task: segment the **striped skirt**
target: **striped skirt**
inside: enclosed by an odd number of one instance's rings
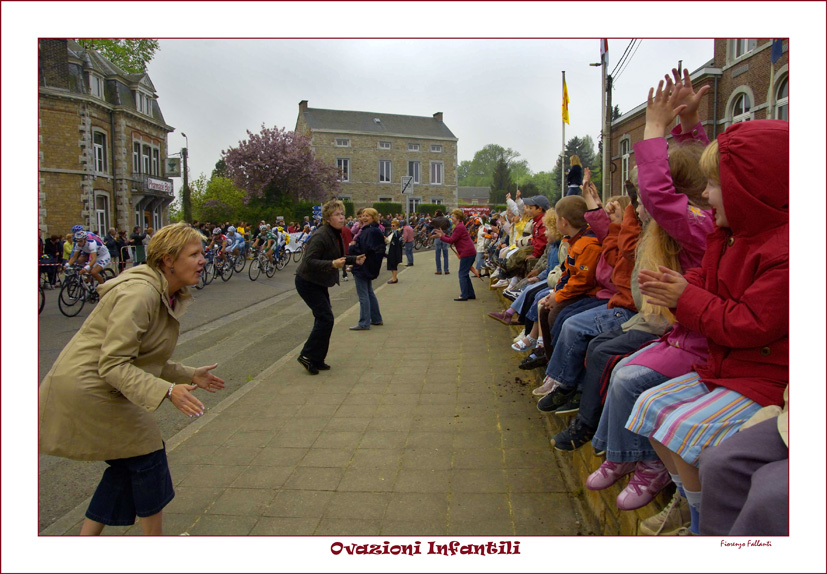
[[[687,463],[697,466],[701,451],[722,441],[737,432],[746,421],[761,408],[759,404],[734,391],[719,386],[711,391],[701,382],[698,374],[693,372],[673,379],[642,393],[635,403],[626,425],[628,430],[654,439],[682,457]]]

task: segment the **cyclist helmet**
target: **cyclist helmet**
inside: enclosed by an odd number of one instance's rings
[[[82,225],[74,225],[71,230],[73,234],[84,230]]]
[[[87,240],[88,236],[87,232],[83,230],[78,230],[80,231],[75,232],[73,236],[74,241],[79,241],[83,240],[83,241]]]
[[[227,232],[230,233],[234,233],[236,230],[237,229],[233,226],[229,226],[227,229]]]
[[[221,232],[220,228],[217,227],[213,229],[212,234],[216,236],[221,234]]]
[[[283,232],[284,231],[283,227],[279,226],[277,227],[279,228],[277,228],[279,232]]]
[[[267,226],[266,224],[262,224],[261,226],[260,224],[259,231],[262,232],[266,232],[267,230]]]

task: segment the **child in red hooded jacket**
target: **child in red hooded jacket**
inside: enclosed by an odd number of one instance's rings
[[[668,381],[641,394],[625,427],[648,438],[671,474],[679,474],[691,510],[691,532],[698,533],[700,506],[700,484],[697,465],[701,451],[732,436],[760,407],[783,404],[783,393],[789,382],[788,338],[789,322],[789,123],[777,120],[761,120],[734,124],[705,150],[700,163],[709,180],[705,195],[714,210],[716,229],[709,237],[701,267],[689,270],[684,276],[661,266],[660,272],[640,271],[640,289],[650,303],[671,308],[680,323],[708,337],[709,354],[706,364],[695,365],[697,371]]]

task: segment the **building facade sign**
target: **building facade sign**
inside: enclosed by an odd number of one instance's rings
[[[167,193],[171,195],[173,194],[173,185],[171,181],[165,181],[147,177],[146,182],[147,189]]]

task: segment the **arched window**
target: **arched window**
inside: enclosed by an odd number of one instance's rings
[[[732,111],[731,115],[733,124],[754,119],[751,111],[752,105],[752,101],[748,93],[741,93],[736,98],[733,103]]]
[[[788,116],[788,77],[784,77],[779,83],[775,95],[775,110],[774,115],[775,119],[781,119],[779,120],[789,121]]]
[[[629,161],[631,149],[631,141],[628,136],[624,136],[620,141],[619,146],[619,151],[621,158],[621,182],[626,182],[629,178]]]

